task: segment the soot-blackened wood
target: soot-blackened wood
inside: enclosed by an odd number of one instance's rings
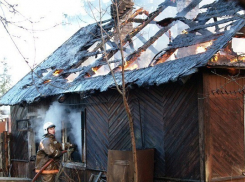
[[[88,168],[93,169],[100,169],[107,170],[107,149],[120,150],[131,150],[131,142],[127,117],[123,104],[121,95],[120,95],[115,91],[111,91],[106,93],[97,95],[89,98],[87,103],[97,103],[86,106],[87,116],[87,159],[88,163],[87,164]],[[137,124],[139,120],[136,112],[135,116]],[[107,100],[103,103],[100,103],[101,100]],[[134,101],[130,102],[129,100],[130,105],[133,105]],[[137,139],[140,140],[139,135],[135,135],[139,138]],[[139,131],[138,126],[135,130]]]
[[[177,83],[166,84],[160,87],[154,86],[148,88],[138,88],[130,91],[128,97],[129,103],[134,120],[136,143],[138,149],[151,148],[155,148],[155,177],[161,177],[165,176],[186,179],[200,179],[199,137],[198,122],[198,111],[197,92],[198,84],[197,80],[193,76],[184,86]],[[87,167],[91,169],[107,170],[107,149],[122,150],[131,150],[131,143],[128,123],[121,96],[115,91],[110,90],[104,93],[100,93],[93,96],[88,99],[88,103],[93,103],[86,106],[87,116]]]
[[[11,159],[23,160],[27,161],[29,160],[28,149],[28,140],[27,131],[18,131],[17,128],[17,120],[21,119],[26,118],[27,114],[27,109],[26,107],[14,106],[12,107],[11,108],[11,121],[12,119],[11,128],[12,133],[11,140],[12,140],[11,145]]]
[[[167,176],[177,178],[200,179],[200,166],[199,143],[198,116],[197,88],[197,81],[193,80],[185,84],[182,88],[175,85],[172,86],[171,90],[174,90],[170,96],[169,101],[166,108],[164,108],[165,116],[166,120],[164,120],[165,146],[166,171]]]
[[[197,45],[201,43],[208,42],[217,39],[220,35],[221,37],[222,33],[218,33],[211,35],[196,35],[196,33],[190,33],[186,34],[182,34],[178,35],[176,39],[175,38],[171,44],[170,42],[170,45],[168,49],[174,49],[183,47],[187,47],[193,45]]]
[[[116,93],[114,93],[112,100],[114,101],[107,104],[109,104],[109,116],[108,120],[109,124],[109,149],[114,150],[130,150],[131,148],[131,143],[129,127],[128,120],[123,103],[122,96]]]
[[[143,46],[141,46],[138,50],[133,53],[127,58],[127,63],[129,67],[130,65],[130,64],[134,62],[139,56],[140,58],[141,53],[145,51],[146,51],[146,49],[150,47],[156,40],[169,30],[174,24],[175,23],[171,23],[165,27],[161,29],[152,37],[146,42],[145,42]]]
[[[155,165],[155,177],[161,177],[166,176],[186,178],[191,175],[195,179],[199,179],[199,153],[198,130],[197,105],[197,88],[195,82],[193,83],[193,79],[189,84],[182,86],[176,83],[174,84],[169,84],[159,87],[152,87],[149,89],[140,89],[135,91],[140,100],[141,108],[144,108],[142,112],[143,123],[145,144],[146,148],[156,148],[156,152],[155,161],[157,161]],[[182,139],[185,141],[181,141],[181,137],[179,137],[178,129],[182,130]],[[187,144],[182,149],[177,143],[181,144],[183,143]],[[187,171],[186,167],[187,161],[191,161]],[[175,132],[177,134],[171,137],[171,132]],[[186,103],[190,103],[190,107],[185,106]],[[193,87],[189,86],[193,84]],[[181,154],[179,152],[181,148]],[[179,174],[182,173],[182,176]]]
[[[86,140],[87,148],[87,168],[90,169],[95,169],[106,170],[107,166],[107,161],[108,139],[108,122],[107,120],[108,116],[107,103],[101,103],[100,101],[107,97],[102,94],[100,96],[96,97],[91,97],[89,100],[90,103],[96,103],[94,104],[88,105],[86,108],[86,116],[87,142]]]
[[[154,166],[155,176],[158,176],[165,175],[165,164],[164,159],[165,161],[164,144],[164,136],[163,127],[162,116],[163,112],[162,101],[164,101],[163,96],[163,90],[159,88],[153,87],[150,88],[152,89],[138,89],[134,91],[134,95],[137,96],[139,101],[142,124],[141,123],[142,131],[142,135],[144,142],[144,147],[147,148],[155,148],[155,161],[157,161]]]
[[[133,29],[128,35],[122,42],[122,46],[123,46],[130,40],[139,32],[146,26],[165,9],[166,9],[168,5],[167,4],[169,3],[163,3],[157,10],[151,13],[143,23]],[[96,60],[97,64],[97,68],[100,68],[102,64],[103,65],[105,64],[102,62],[106,62],[106,60],[108,60],[119,50],[115,50],[113,51],[105,56],[105,55],[100,59]],[[89,72],[91,76],[96,73],[93,73]],[[87,70],[90,70],[94,67],[91,67]],[[86,73],[86,72],[82,74],[85,75]]]

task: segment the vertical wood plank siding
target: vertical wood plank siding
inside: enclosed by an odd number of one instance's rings
[[[206,148],[207,160],[206,158],[207,167],[206,165],[207,179],[205,180],[212,181],[218,181],[226,178],[227,180],[231,181],[236,178],[243,182],[242,172],[244,171],[244,124],[243,114],[244,116],[243,95],[242,91],[239,94],[239,89],[241,90],[244,84],[244,79],[229,80],[230,77],[222,76],[211,74],[204,74],[204,84],[206,100],[207,117],[206,126]]]
[[[13,159],[24,160],[28,161],[29,160],[28,151],[28,145],[27,138],[28,140],[27,132],[25,131],[18,131],[17,128],[17,124],[16,120],[25,119],[27,114],[27,107],[14,106],[12,107],[11,108],[11,121],[12,119],[11,127],[12,133],[11,140],[13,145],[11,145],[11,158]]]
[[[197,94],[198,84],[197,79],[193,78],[183,85],[176,83],[167,84],[160,87],[153,86],[148,89],[142,88],[135,89],[131,91],[128,98],[134,119],[137,148],[141,149],[146,148],[156,148],[155,165],[155,177],[161,177],[166,176],[175,178],[192,179],[200,179],[199,139],[198,118],[198,109]],[[107,149],[122,150],[131,150],[131,144],[128,124],[121,97],[116,91],[108,91],[105,93],[101,93],[95,96],[90,97],[87,101],[89,103],[95,103],[85,107],[87,108],[87,167],[91,169],[96,169],[107,170]]]

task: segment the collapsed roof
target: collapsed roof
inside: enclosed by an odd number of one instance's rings
[[[165,0],[165,2],[161,3],[155,11],[148,14],[142,8],[136,11],[124,22],[119,26],[124,27],[130,22],[134,23],[134,27],[122,41],[123,51],[125,59],[125,80],[126,84],[135,84],[139,86],[154,85],[158,85],[166,83],[170,81],[175,81],[181,77],[187,76],[197,72],[199,68],[207,65],[218,64],[215,58],[219,52],[224,49],[231,39],[236,36],[244,37],[244,35],[238,35],[238,33],[245,25],[245,18],[240,12],[242,8],[233,1],[220,0],[203,7],[206,11],[199,13],[195,19],[189,19],[184,16],[202,1],[200,0],[194,0],[185,8],[174,17],[169,17],[157,22],[155,20],[160,15],[164,13],[169,6],[173,6],[173,2],[169,0]],[[120,52],[119,45],[112,39],[115,35],[113,20],[103,21],[101,26],[97,23],[92,24],[82,28],[77,32],[54,52],[8,91],[0,100],[0,105],[13,105],[25,102],[30,103],[37,101],[39,98],[66,93],[87,93],[97,90],[103,92],[110,88],[115,87],[115,82],[110,71],[109,66],[114,71],[117,84],[121,85],[121,76],[122,58]],[[183,32],[174,37],[171,33],[179,22],[188,26]],[[177,55],[177,50],[184,48],[190,48],[194,46],[196,50],[183,56]],[[151,36],[144,36],[144,30],[151,31]],[[205,50],[200,52],[196,51],[197,47],[201,45]],[[136,18],[142,13],[146,14],[144,18]]]

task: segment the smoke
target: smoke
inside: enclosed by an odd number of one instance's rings
[[[69,116],[68,114],[69,122],[70,126],[71,125],[69,133],[68,131],[68,136],[70,136],[70,141],[72,144],[72,142],[76,144],[77,146],[78,151],[81,153],[82,149],[82,140],[81,123],[81,112],[79,111],[72,111],[74,112],[70,112]]]
[[[56,137],[60,142],[61,138],[61,125],[63,118],[64,120],[65,113],[65,107],[64,107],[57,102],[53,102],[50,106],[48,110],[46,110],[42,108],[37,111],[39,117],[35,123],[36,132],[37,140],[41,140],[44,134],[43,125],[47,122],[51,122],[55,124],[56,128]]]
[[[65,122],[66,120],[65,107],[60,104],[60,103],[56,101],[51,104],[45,116],[44,123],[49,122],[51,122],[55,124],[56,128],[56,137],[60,142],[61,140],[61,136],[62,122]]]
[[[35,126],[34,128],[36,135],[36,141],[39,143],[42,138],[44,134],[43,128],[43,124],[47,122],[51,122],[55,124],[55,128],[56,132],[55,134],[56,138],[59,142],[63,142],[61,140],[61,135],[62,125],[63,121],[66,127],[67,127],[67,131],[68,141],[73,144],[77,144],[79,152],[81,153],[81,111],[79,110],[75,110],[63,105],[56,101],[52,103],[48,109],[49,110],[46,110],[42,108],[37,110],[38,116],[38,117],[35,122]]]

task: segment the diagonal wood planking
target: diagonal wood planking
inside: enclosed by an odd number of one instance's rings
[[[200,178],[199,171],[200,167],[199,160],[199,142],[198,133],[199,135],[198,126],[198,119],[197,86],[196,88],[197,83],[192,80],[193,82],[186,83],[183,87],[173,84],[169,87],[169,91],[172,91],[170,95],[168,95],[166,104],[164,106],[163,104],[164,110],[165,151],[165,160],[167,168],[166,169],[166,174],[171,177],[179,178],[198,179]]]
[[[183,86],[177,83],[164,85],[159,87],[153,86],[150,89],[142,88],[131,90],[129,96],[129,102],[134,120],[137,149],[151,148],[155,148],[155,177],[161,177],[166,176],[178,178],[200,179],[199,171],[200,167],[199,160],[199,153],[197,103],[197,84],[196,79],[192,79]],[[97,104],[87,105],[87,162],[88,168],[95,169],[106,169],[107,165],[107,149],[122,150],[131,150],[131,142],[127,117],[121,97],[116,91],[108,91],[89,98],[89,103],[99,103]]]
[[[86,140],[87,146],[87,168],[90,169],[95,169],[106,170],[107,168],[107,161],[108,139],[108,121],[107,123],[108,114],[107,103],[105,102],[100,102],[102,101],[106,98],[106,94],[101,94],[96,97],[92,97],[88,100],[90,103],[94,103],[95,104],[88,105],[86,108],[86,117],[87,137],[86,135],[87,142]]]
[[[230,179],[231,182],[234,177],[241,179],[233,181],[243,181],[242,173],[244,170],[245,163],[244,154],[244,105],[244,93],[240,91],[242,90],[245,83],[245,79],[241,76],[235,77],[223,75],[216,74],[210,73],[204,74],[204,82],[205,94],[209,96],[206,99],[206,109],[207,113],[206,128],[206,140],[205,142],[207,159],[206,160],[207,165],[206,168],[206,173],[209,181],[213,180]]]
[[[240,94],[238,95],[219,95],[209,98],[210,108],[210,119],[212,143],[211,149],[212,163],[212,178],[224,177],[233,176],[240,176],[242,171],[244,167],[244,130],[244,126],[242,118],[243,118],[243,98]]]
[[[109,149],[114,150],[123,150],[128,149],[128,151],[131,147],[131,143],[129,127],[127,115],[125,111],[124,106],[122,99],[122,96],[118,94],[114,94],[111,102],[107,103],[109,104],[109,116],[108,120],[109,124]]]
[[[142,125],[143,135],[144,142],[143,144],[143,148],[155,148],[155,161],[157,161],[155,164],[154,168],[155,172],[155,176],[163,176],[165,173],[165,164],[164,143],[164,136],[163,127],[162,116],[163,110],[162,105],[163,97],[162,89],[160,89],[156,87],[152,87],[151,89],[140,89],[135,91],[135,95],[139,98],[139,101]]]

